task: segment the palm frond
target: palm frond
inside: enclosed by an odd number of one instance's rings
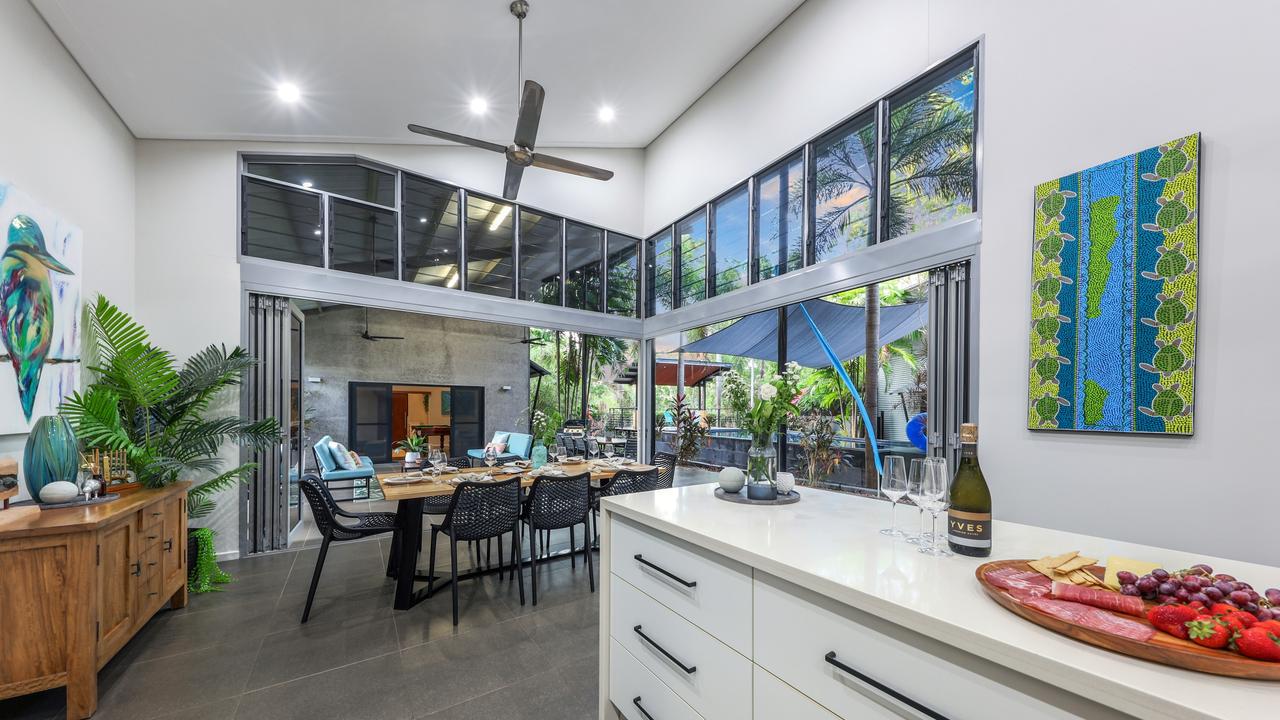
[[[70,421],[78,436],[89,445],[110,450],[126,449],[131,443],[130,437],[123,427],[119,411],[119,398],[112,390],[101,386],[95,386],[88,389],[85,394],[75,393],[64,399],[59,412]]]

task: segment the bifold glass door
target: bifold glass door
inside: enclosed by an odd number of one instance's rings
[[[350,382],[348,397],[349,404],[348,425],[349,448],[362,456],[367,456],[375,463],[390,462],[392,450],[392,385],[388,383]]]
[[[470,449],[483,449],[488,439],[484,434],[484,388],[475,386],[452,386],[450,390],[451,418],[451,430],[450,447],[453,455],[461,455]]]

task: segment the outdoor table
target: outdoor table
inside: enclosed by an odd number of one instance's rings
[[[437,475],[421,475],[422,481],[407,484],[386,482],[398,478],[421,476],[418,472],[383,475],[377,478],[385,499],[397,502],[397,523],[401,531],[392,549],[397,581],[394,609],[407,610],[428,597],[426,588],[414,591],[414,581],[433,581],[430,577],[418,574],[417,570],[423,519],[423,502],[425,498],[452,494],[456,486],[449,482],[461,474],[474,473],[490,474],[497,482],[521,476],[521,488],[531,487],[536,479],[530,470],[510,471],[499,466],[491,468],[466,468]],[[656,466],[636,464],[628,465],[624,468],[608,468],[597,462],[581,462],[569,464],[550,464],[544,467],[559,467],[568,477],[590,471],[592,484],[597,484],[612,477],[621,469],[639,472],[655,470]],[[460,580],[500,569],[492,568],[487,570],[476,569],[458,576]]]

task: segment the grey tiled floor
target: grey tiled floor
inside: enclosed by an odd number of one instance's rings
[[[390,537],[332,545],[307,625],[298,623],[318,551],[315,532],[302,527],[301,549],[222,563],[235,580],[222,591],[193,596],[187,609],[160,612],[99,672],[99,708],[94,720],[137,720],[416,719],[573,720],[596,717],[599,597],[591,593],[580,553],[575,568],[564,558],[540,565],[538,606],[520,605],[515,583],[491,575],[459,584],[460,624],[453,627],[448,589],[408,611],[392,610],[394,582],[384,576]],[[55,720],[66,716],[63,689],[0,701],[0,720]],[[676,485],[715,482],[715,472],[680,467]],[[393,509],[377,497],[342,505],[360,511]],[[567,531],[553,532],[552,552],[569,547]],[[436,568],[448,571],[448,544],[441,541]],[[472,560],[460,545],[459,569],[472,567]],[[425,572],[428,563],[425,540],[419,568]]]

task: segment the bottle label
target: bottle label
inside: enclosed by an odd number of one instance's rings
[[[991,513],[977,513],[951,509],[948,513],[948,536],[950,541],[959,545],[977,548],[988,548],[992,547],[991,534]]]

